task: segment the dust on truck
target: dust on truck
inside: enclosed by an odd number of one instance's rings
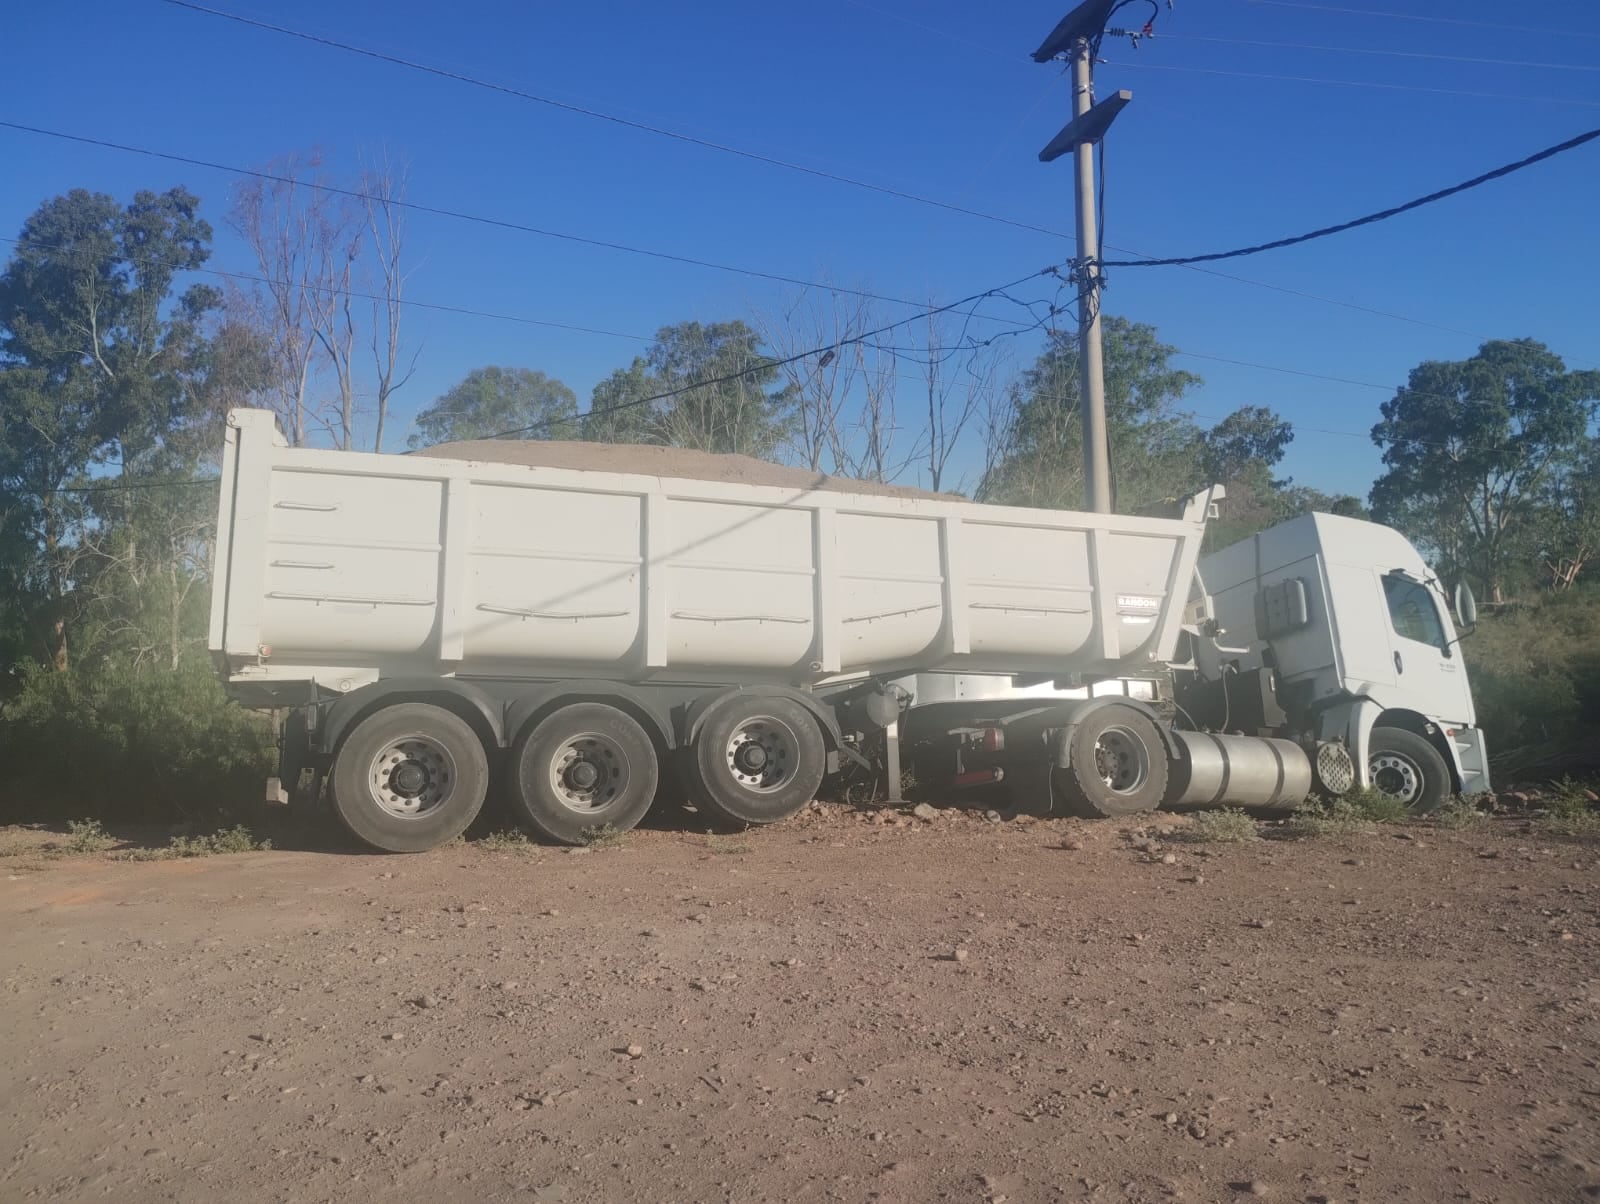
[[[1169,519],[997,507],[829,481],[793,487],[494,462],[289,448],[268,411],[234,410],[226,423],[209,645],[233,698],[283,715],[274,799],[323,800],[359,840],[384,851],[423,851],[456,837],[476,816],[494,784],[520,822],[540,837],[571,844],[595,827],[631,828],[645,815],[666,775],[678,779],[703,815],[734,826],[775,823],[806,805],[827,775],[852,767],[877,771],[921,712],[893,682],[932,675],[997,675],[1013,682],[1116,683],[1174,664],[1175,675],[1220,690],[1223,722],[1164,721],[1157,700],[1120,693],[1042,702],[1020,723],[1012,711],[1001,717],[1014,739],[993,751],[1016,783],[1034,777],[1077,810],[1106,815],[1210,793],[1248,805],[1259,776],[1230,768],[1270,760],[1282,776],[1274,791],[1310,789],[1316,764],[1334,789],[1384,771],[1366,756],[1398,715],[1444,760],[1450,783],[1418,745],[1399,749],[1411,772],[1465,790],[1484,759],[1469,707],[1428,684],[1379,692],[1389,679],[1360,683],[1333,611],[1344,596],[1308,585],[1250,630],[1230,616],[1277,584],[1266,577],[1326,554],[1295,533],[1213,598],[1196,567],[1214,490]],[[1283,680],[1310,700],[1244,736],[1231,721],[1243,683]],[[993,704],[981,699],[936,738],[961,750]],[[1407,544],[1408,557],[1397,565],[1431,600],[1438,589]],[[1282,657],[1312,628],[1328,632],[1302,662]]]

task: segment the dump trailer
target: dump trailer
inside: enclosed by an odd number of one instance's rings
[[[896,681],[921,675],[990,675],[1062,686],[1133,679],[1170,667],[1181,646],[1194,673],[1244,677],[1246,664],[1213,666],[1193,649],[1227,645],[1196,575],[1201,543],[1217,491],[1188,500],[1176,518],[1147,518],[1000,507],[828,481],[785,486],[462,458],[385,455],[288,447],[269,412],[237,409],[227,417],[209,646],[234,698],[283,715],[274,800],[324,801],[357,837],[379,850],[420,851],[454,838],[475,818],[493,782],[520,822],[541,837],[570,844],[595,827],[632,828],[648,810],[665,775],[679,779],[702,814],[732,826],[775,823],[807,804],[827,774],[846,768],[879,770],[916,708]],[[1327,723],[1294,739],[1192,732],[1164,721],[1156,702],[1121,692],[1052,703],[1016,754],[1077,809],[1104,814],[1163,802],[1176,779],[1208,781],[1217,763],[1276,757],[1296,789],[1313,759],[1337,760],[1348,740]]]

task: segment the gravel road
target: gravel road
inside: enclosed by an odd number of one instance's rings
[[[1012,1201],[1562,1201],[1600,1198],[1600,894],[1596,845],[1553,843],[1511,823],[1454,833],[1419,827],[1314,842],[1195,846],[1156,825],[873,816],[828,806],[767,832],[715,837],[654,829],[594,851],[460,844],[412,858],[291,850],[136,864],[105,856],[0,860],[6,1029],[0,1077],[0,1199],[140,1201]]]

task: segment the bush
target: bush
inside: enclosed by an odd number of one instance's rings
[[[109,834],[98,820],[68,821],[68,839],[66,851],[76,854],[91,854],[105,851],[117,845],[117,840]]]
[[[1470,828],[1484,821],[1487,817],[1485,813],[1474,800],[1457,796],[1452,796],[1433,812],[1431,818],[1440,826],[1448,829],[1459,830]]]
[[[1337,835],[1366,834],[1374,830],[1374,823],[1358,809],[1345,800],[1341,799],[1328,806],[1315,802],[1308,802],[1301,805],[1286,826],[1287,834],[1295,838],[1313,838]]]
[[[1388,823],[1401,822],[1414,817],[1404,800],[1372,788],[1355,788],[1338,800],[1339,805],[1367,820],[1377,823]]]
[[[271,850],[271,840],[257,840],[251,831],[242,824],[200,836],[174,836],[166,847],[137,848],[126,854],[129,860],[139,861],[162,860],[236,854]]]
[[[210,667],[196,662],[173,671],[114,666],[61,672],[29,670],[17,695],[0,707],[0,757],[13,769],[0,808],[0,822],[58,822],[68,817],[89,817],[110,822],[207,822],[231,816],[258,797],[261,780],[272,771],[273,739],[266,720],[230,704]]]
[[[1259,836],[1255,821],[1244,811],[1233,808],[1224,808],[1219,810],[1200,812],[1192,816],[1189,826],[1174,835],[1175,839],[1197,843],[1236,843],[1257,840]]]
[[[1591,584],[1484,615],[1478,630],[1461,644],[1471,677],[1479,724],[1485,731],[1491,753],[1496,759],[1530,746],[1593,756],[1600,747],[1600,585]]]

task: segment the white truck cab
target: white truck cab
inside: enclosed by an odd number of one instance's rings
[[[1487,758],[1449,601],[1436,575],[1402,534],[1373,522],[1308,513],[1201,559],[1196,586],[1209,601],[1213,638],[1194,642],[1196,662],[1205,679],[1272,670],[1279,706],[1320,740],[1342,740],[1352,752],[1360,781],[1425,807],[1452,793],[1475,793],[1489,789]],[[1439,768],[1418,745],[1419,739],[1436,752],[1448,779],[1439,781]]]

